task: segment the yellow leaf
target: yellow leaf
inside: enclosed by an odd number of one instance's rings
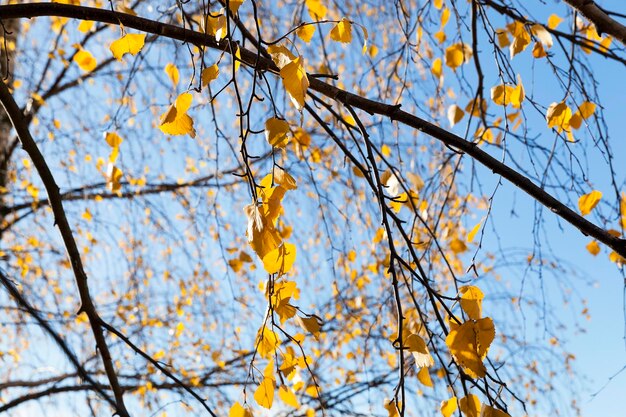
[[[537,59],[544,57],[548,56],[547,55],[544,48],[542,44],[538,42],[535,42],[532,52],[533,57]]]
[[[194,121],[188,116],[186,112],[190,108],[193,97],[191,93],[182,93],[177,98],[175,104],[171,105],[165,113],[161,116],[159,128],[163,133],[171,135],[181,135],[188,134],[193,138],[195,138],[196,134],[194,127]]]
[[[481,405],[480,401],[476,395],[469,394],[465,397],[460,399],[460,409],[463,414],[467,417],[479,417]]]
[[[569,121],[569,126],[574,129],[578,129],[581,127],[583,119],[578,111],[572,115],[572,116]]]
[[[384,402],[384,407],[387,411],[388,413],[388,417],[397,417],[399,416],[398,409],[395,399],[390,401],[386,398]]]
[[[229,3],[229,9],[233,15],[237,13],[239,8],[245,0],[230,0]]]
[[[93,218],[92,214],[91,213],[88,208],[82,213],[81,217],[87,221],[91,221]]]
[[[272,146],[280,148],[284,148],[288,144],[289,140],[290,131],[289,124],[284,120],[273,117],[265,121],[265,134],[267,142]]]
[[[447,48],[445,52],[445,63],[449,68],[455,69],[463,64],[463,63],[468,62],[472,55],[472,51],[470,46],[466,44],[461,42],[452,45]]]
[[[265,377],[257,388],[254,393],[254,399],[256,400],[257,404],[265,408],[270,409],[272,406],[273,402],[276,383],[274,379]]]
[[[236,402],[231,408],[229,413],[229,417],[253,417],[253,415],[251,411],[247,407],[245,408],[238,402]]]
[[[466,251],[467,249],[466,243],[457,238],[456,238],[451,241],[449,245],[451,250],[456,254],[462,253]]]
[[[173,63],[169,63],[165,66],[164,70],[172,82],[174,86],[177,86],[179,82],[179,71],[177,67]]]
[[[205,33],[214,36],[216,39],[218,41],[223,38],[226,33],[227,27],[226,15],[222,13],[224,9],[216,16],[212,16],[209,14],[204,15],[201,24],[201,30]]]
[[[594,209],[601,199],[603,194],[600,191],[594,190],[589,193],[584,195],[579,198],[578,205],[582,216],[586,216],[588,214]]]
[[[468,243],[472,243],[475,238],[476,235],[479,231],[483,222],[484,218],[479,222],[479,223],[475,225],[469,233],[468,232],[467,239]]]
[[[511,43],[510,39],[507,32],[499,28],[496,32],[499,47],[502,48],[509,46]]]
[[[463,118],[465,113],[464,112],[458,105],[454,104],[448,108],[447,114],[448,120],[451,126],[452,127],[453,127]]]
[[[563,19],[561,19],[558,15],[554,14],[551,14],[548,19],[548,27],[551,29],[555,29],[561,23]]]
[[[591,102],[585,101],[579,106],[578,111],[578,112],[581,116],[585,120],[593,115],[595,111],[596,106],[595,104]]]
[[[570,108],[563,102],[558,103],[554,102],[549,107],[546,114],[546,120],[549,128],[556,128],[557,132],[562,132],[564,130],[569,131],[569,126],[570,120],[572,116],[572,112]]]
[[[451,329],[446,339],[446,344],[455,360],[471,378],[483,378],[486,374],[486,369],[482,361],[486,355],[490,345],[495,337],[495,330],[493,322],[490,318],[485,318],[478,320],[469,320],[457,327]]]
[[[284,385],[281,385],[279,389],[279,398],[286,404],[290,406],[295,408],[299,408],[299,404],[295,394],[290,388]]]
[[[594,256],[598,255],[600,251],[600,248],[597,242],[598,241],[593,240],[586,245],[586,249]]]
[[[440,27],[443,29],[446,25],[449,19],[450,15],[450,9],[446,7],[447,8],[444,8],[441,14]]]
[[[123,141],[123,140],[117,133],[113,132],[106,132],[105,135],[105,139],[108,145],[113,148],[119,147]]]
[[[268,253],[262,258],[265,270],[270,274],[278,273],[279,277],[290,271],[296,258],[296,248],[294,244],[284,243],[282,245]]]
[[[315,26],[310,24],[307,24],[297,29],[296,33],[304,42],[309,43],[311,40],[315,32]]]
[[[91,53],[83,49],[81,49],[74,55],[73,60],[82,70],[86,72],[90,72],[94,70],[97,66],[97,62]]]
[[[281,341],[277,334],[272,330],[266,327],[264,327],[259,330],[257,338],[257,350],[260,356],[266,359],[273,357],[277,348],[281,343]]]
[[[280,71],[280,75],[283,81],[283,84],[292,102],[298,110],[302,110],[304,106],[306,94],[309,84],[307,75],[303,65],[303,61],[301,57],[298,57],[283,67]]]
[[[482,302],[484,295],[482,291],[478,287],[469,285],[467,286],[463,286],[458,289],[461,295],[460,299],[460,303],[462,308],[470,319],[477,320],[481,318],[482,306]]]
[[[276,167],[274,171],[274,179],[275,183],[280,185],[284,187],[284,188],[288,190],[292,190],[297,189],[297,184],[295,179],[286,171],[281,168]]]
[[[234,62],[234,68],[235,72],[238,71],[239,68],[241,64],[241,52],[239,47],[238,44],[235,51]]]
[[[325,18],[328,9],[324,6],[320,0],[306,0],[306,5],[310,15],[314,20],[321,20]]]
[[[123,175],[122,171],[110,162],[107,169],[106,184],[108,189],[112,192],[116,193],[120,190],[121,186],[120,181]]]
[[[436,58],[433,62],[432,64],[431,71],[433,75],[437,78],[440,78],[442,74],[442,62],[441,58]]]
[[[423,367],[430,367],[434,365],[434,361],[431,355],[425,342],[419,335],[415,334],[410,334],[406,339],[404,343],[409,352],[411,352],[415,360],[416,366],[420,368]]]
[[[440,410],[443,416],[446,417],[450,417],[456,411],[458,406],[457,401],[457,397],[455,396],[447,400],[442,401],[440,406]]]
[[[481,409],[480,416],[481,417],[509,417],[511,416],[507,413],[501,410],[496,409],[488,405],[484,404],[483,404]]]
[[[443,0],[434,0],[433,3],[434,7],[439,10],[442,8],[443,4]]]
[[[119,39],[111,43],[110,48],[113,55],[117,60],[121,61],[124,54],[128,53],[134,56],[138,54],[144,46],[146,34],[127,34]]]
[[[548,32],[544,26],[538,24],[534,24],[531,28],[531,32],[541,43],[543,45],[547,48],[551,48],[553,46],[553,42],[552,35]]]
[[[424,368],[421,368],[417,375],[418,380],[425,386],[433,388],[432,387],[434,386],[427,367],[422,367]]]
[[[95,23],[96,22],[88,20],[84,20],[79,24],[78,28],[77,28],[80,32],[85,33],[89,32],[91,30]]]
[[[321,330],[322,322],[320,318],[314,315],[308,317],[304,317],[296,316],[296,321],[304,330],[309,332],[313,334],[316,339],[317,339]]]
[[[219,74],[219,69],[217,64],[215,64],[211,66],[203,69],[201,75],[201,81],[203,86],[207,86],[209,83],[217,78]]]
[[[248,221],[248,225],[246,233],[248,241],[255,252],[262,259],[267,254],[277,248],[280,244],[282,240],[275,228],[272,221],[262,212],[256,204],[252,204],[245,207],[245,211]]]
[[[509,47],[511,59],[516,55],[523,51],[529,45],[531,40],[530,35],[523,24],[517,21],[513,23],[514,27],[512,31],[513,37],[513,41]]]
[[[330,38],[338,42],[346,43],[350,43],[352,39],[351,29],[352,25],[347,19],[343,18],[331,31],[330,34]]]

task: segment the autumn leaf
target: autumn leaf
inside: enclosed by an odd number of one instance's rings
[[[330,38],[338,42],[345,43],[350,43],[352,39],[352,35],[351,30],[352,30],[352,26],[350,21],[342,17],[342,20],[331,30],[330,34]]]
[[[480,413],[480,417],[511,417],[509,414],[501,410],[492,407],[486,404],[483,404]]]
[[[294,244],[284,243],[282,245],[268,253],[262,258],[265,270],[270,274],[278,273],[278,276],[282,276],[290,271],[295,260],[296,256],[296,248]]]
[[[419,335],[415,334],[410,334],[406,339],[404,343],[407,349],[413,355],[417,367],[430,367],[434,365],[434,361],[431,355],[425,342]]]
[[[422,367],[418,373],[417,374],[417,378],[424,386],[431,387],[431,388],[434,386],[429,372],[428,367]]]
[[[458,406],[457,401],[457,397],[455,396],[447,400],[442,401],[440,405],[440,410],[443,416],[446,417],[451,417],[454,412],[456,411]]]
[[[287,145],[289,141],[290,131],[289,124],[284,120],[273,117],[265,121],[265,136],[267,141],[271,146],[279,148],[283,148]]]
[[[454,104],[449,107],[447,112],[448,120],[450,124],[451,127],[454,127],[463,117],[465,113],[464,112],[458,105]]]
[[[106,179],[106,184],[107,188],[112,192],[116,193],[120,191],[121,187],[120,181],[123,175],[122,171],[118,168],[111,162],[109,162],[107,170]]]
[[[546,120],[549,128],[555,128],[558,132],[562,132],[564,130],[569,130],[569,125],[572,114],[571,109],[567,106],[565,102],[558,102],[560,103],[553,102],[549,107],[546,113]]]
[[[285,404],[290,406],[294,408],[299,408],[299,403],[295,394],[290,388],[285,385],[281,385],[278,393],[279,397]]]
[[[297,34],[304,42],[309,43],[311,40],[315,32],[315,26],[310,24],[308,24],[301,26],[296,32]]]
[[[296,322],[301,328],[310,333],[313,334],[316,339],[318,338],[321,331],[322,322],[320,318],[314,315],[307,317],[296,316]]]
[[[83,49],[79,49],[81,50],[77,51],[72,60],[79,66],[79,68],[86,72],[90,72],[94,70],[97,66],[97,62],[91,53]]]
[[[477,320],[469,320],[457,327],[451,330],[446,338],[446,344],[455,360],[471,378],[483,378],[486,374],[486,369],[482,361],[486,355],[489,348],[495,336],[495,330],[493,322],[489,317]]]
[[[280,71],[280,75],[283,81],[283,84],[292,102],[298,110],[302,110],[304,106],[306,94],[309,84],[308,77],[303,65],[303,61],[301,57],[298,57],[284,66]]]
[[[472,394],[468,394],[468,395],[460,399],[459,403],[461,412],[467,417],[479,417],[481,407],[481,403],[477,396]]]
[[[260,356],[267,359],[273,357],[277,348],[281,345],[281,341],[277,333],[270,329],[264,326],[259,331],[257,337],[257,351]]]
[[[458,288],[461,295],[460,299],[460,303],[462,308],[470,319],[477,320],[481,318],[482,308],[482,302],[484,295],[482,291],[477,287],[469,285]]]
[[[461,42],[452,45],[446,48],[445,55],[445,64],[449,67],[455,70],[464,63],[468,62],[472,55],[472,51],[470,46],[466,44]]]
[[[586,216],[588,214],[594,209],[601,199],[603,194],[600,191],[594,190],[589,193],[583,195],[579,198],[578,205],[582,216]]]
[[[237,14],[239,7],[243,4],[245,0],[229,0],[228,5],[229,3],[229,9],[232,14]]]
[[[259,406],[269,409],[272,407],[276,385],[276,381],[272,378],[264,377],[254,393],[254,398]]]
[[[124,54],[128,53],[134,56],[138,54],[144,46],[146,34],[126,34],[120,38],[110,44],[110,49],[114,57],[119,61],[121,61]]]
[[[251,411],[246,407],[244,408],[239,402],[235,402],[231,408],[229,412],[229,417],[253,417],[253,415]]]
[[[439,79],[441,77],[442,73],[442,62],[441,58],[436,58],[432,63],[431,69],[431,73],[437,78]]]
[[[593,240],[586,245],[586,248],[590,254],[591,253],[594,256],[598,255],[600,252],[600,248],[597,242],[598,241]]]
[[[179,71],[176,65],[172,63],[169,63],[165,66],[164,71],[170,79],[175,87],[176,86],[177,86],[179,82]]]
[[[246,235],[251,246],[255,252],[261,259],[279,246],[282,240],[275,228],[272,221],[268,220],[268,216],[263,213],[256,204],[252,204],[245,207],[245,211],[248,221],[248,225]]]
[[[161,116],[159,128],[163,133],[171,135],[182,135],[187,134],[193,138],[195,138],[196,134],[194,127],[194,120],[185,112],[190,108],[193,98],[191,93],[183,93],[177,97],[175,104],[172,104],[165,113]]]
[[[123,141],[123,140],[117,133],[113,132],[105,132],[105,140],[110,147],[115,148],[120,146]]]
[[[306,5],[310,15],[314,20],[321,20],[325,18],[327,12],[327,8],[323,4],[321,0],[306,0]]]
[[[217,78],[219,74],[219,69],[217,64],[213,65],[203,69],[201,75],[201,79],[202,85],[203,87],[208,85],[209,83]]]

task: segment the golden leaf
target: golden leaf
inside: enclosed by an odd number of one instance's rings
[[[423,367],[430,367],[434,365],[434,361],[431,355],[425,342],[419,335],[415,334],[410,334],[406,339],[404,343],[409,352],[411,352],[415,360],[416,366],[420,368]]]
[[[467,417],[479,417],[480,410],[481,406],[481,403],[477,396],[469,394],[465,397],[460,399],[460,409],[463,414]]]
[[[281,385],[279,389],[279,398],[286,404],[290,406],[295,408],[299,408],[299,404],[295,394],[290,388],[285,385]]]
[[[308,77],[303,65],[303,61],[301,57],[298,57],[283,67],[280,71],[280,75],[283,81],[283,84],[292,102],[299,111],[304,107],[304,105],[306,94],[309,84]]]
[[[460,299],[460,303],[463,310],[467,314],[470,319],[477,320],[481,318],[482,308],[482,302],[484,295],[482,291],[478,287],[469,285],[467,286],[463,286],[458,289],[461,295]]]
[[[320,0],[306,0],[306,5],[310,15],[314,20],[321,20],[325,18],[328,9],[324,6]]]
[[[352,39],[352,35],[351,31],[352,27],[351,22],[345,18],[341,18],[343,19],[331,30],[330,34],[330,38],[338,42],[345,43],[350,43]]]
[[[304,42],[309,43],[311,40],[315,32],[315,26],[310,24],[307,24],[297,29],[296,33]]]
[[[425,386],[433,388],[432,387],[434,386],[427,367],[422,367],[418,373],[417,376],[418,380]]]
[[[169,63],[165,66],[164,70],[172,82],[174,86],[177,86],[179,82],[179,71],[177,67],[173,63]]]
[[[469,320],[457,327],[452,329],[446,338],[446,344],[455,360],[461,366],[468,375],[474,378],[483,378],[486,374],[486,369],[482,361],[486,355],[490,345],[495,337],[495,330],[493,322],[490,318],[485,318],[478,320]]]
[[[447,113],[448,120],[451,126],[452,127],[453,127],[463,118],[465,113],[464,112],[458,105],[454,104],[448,108]]]
[[[81,50],[77,51],[73,58],[73,60],[83,71],[87,72],[91,72],[96,68],[97,64],[96,60],[91,53],[83,49],[79,49]]]
[[[195,139],[196,133],[193,119],[186,114],[187,110],[190,108],[193,97],[191,93],[182,93],[177,98],[175,104],[172,104],[165,113],[161,116],[159,128],[163,133],[171,135],[182,135],[187,134]]]
[[[267,142],[272,146],[280,148],[284,148],[288,144],[289,140],[290,131],[289,124],[284,120],[273,117],[265,121],[265,134]]]
[[[603,194],[600,191],[594,190],[589,193],[584,195],[579,198],[578,205],[582,216],[586,216],[588,214],[594,209],[601,199]]]
[[[124,54],[128,53],[134,56],[138,54],[144,46],[146,34],[126,34],[120,38],[110,44],[110,49],[113,55],[117,60],[121,61]]]
[[[458,406],[457,401],[457,397],[455,396],[447,400],[442,401],[440,406],[440,410],[443,416],[445,417],[449,417],[456,411]]]
[[[262,259],[266,271],[270,274],[278,273],[279,277],[290,271],[296,258],[296,248],[294,244],[284,243],[282,245],[266,254]]]
[[[202,86],[207,86],[209,83],[217,78],[219,74],[219,69],[217,65],[218,64],[215,64],[211,66],[203,69],[201,74],[201,78]]]

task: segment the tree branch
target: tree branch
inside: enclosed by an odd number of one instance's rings
[[[564,0],[565,2],[595,25],[597,31],[600,35],[604,33],[608,34],[619,41],[624,45],[626,45],[626,26],[615,20],[601,8],[597,6],[593,0]]]
[[[401,110],[396,106],[368,99],[348,92],[315,78],[309,78],[310,88],[336,101],[365,111],[371,114],[378,114],[416,129],[442,142],[448,146],[466,153],[496,174],[505,178],[563,219],[578,229],[585,235],[590,236],[605,244],[626,259],[626,240],[612,235],[602,228],[587,220],[535,184],[530,179],[493,157],[478,146],[421,118]],[[227,39],[217,40],[212,36],[171,25],[131,15],[108,10],[55,3],[35,3],[0,6],[0,15],[10,18],[18,18],[42,16],[57,16],[97,21],[105,23],[119,24],[142,31],[227,52],[239,49],[241,56],[241,62],[259,71],[267,71],[278,73],[278,69],[271,60],[262,57],[256,52],[245,49]]]
[[[123,392],[119,384],[115,368],[106,342],[101,324],[101,320],[91,298],[86,275],[77,245],[63,207],[60,190],[44,158],[29,131],[23,115],[5,83],[0,81],[0,100],[14,128],[23,148],[27,152],[35,167],[46,189],[48,197],[55,219],[55,223],[58,227],[68,255],[73,270],[81,301],[79,312],[86,312],[90,325],[115,398],[116,412],[122,417],[130,417],[126,409],[123,398]]]

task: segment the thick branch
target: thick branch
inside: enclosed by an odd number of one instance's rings
[[[596,5],[594,1],[590,0],[563,0],[590,21],[596,28],[598,34],[606,33],[618,40],[624,45],[626,45],[626,26],[615,20],[602,9]]]
[[[0,80],[0,100],[14,128],[23,148],[29,155],[46,189],[51,208],[54,214],[55,223],[58,227],[72,266],[81,301],[80,311],[86,312],[110,385],[115,397],[116,411],[122,417],[130,417],[125,407],[123,399],[123,392],[119,384],[116,372],[104,334],[101,324],[101,320],[91,298],[87,281],[87,276],[84,270],[78,248],[64,210],[59,189],[46,161],[32,137],[29,131],[23,115],[5,83]]]
[[[336,101],[370,113],[384,116],[419,130],[451,147],[466,153],[496,174],[505,178],[563,219],[577,228],[584,234],[592,237],[605,244],[626,259],[626,240],[611,235],[604,229],[587,220],[535,184],[530,179],[493,157],[473,143],[462,138],[412,114],[402,111],[399,107],[368,99],[345,91],[315,78],[310,78],[310,88]],[[9,18],[18,18],[42,16],[57,16],[97,21],[106,23],[117,24],[166,37],[228,52],[238,48],[227,39],[216,41],[214,37],[201,33],[127,14],[107,10],[54,3],[36,4],[0,5],[0,15]],[[255,52],[239,47],[242,62],[258,71],[269,71],[277,73],[278,69],[271,60],[261,57]]]

